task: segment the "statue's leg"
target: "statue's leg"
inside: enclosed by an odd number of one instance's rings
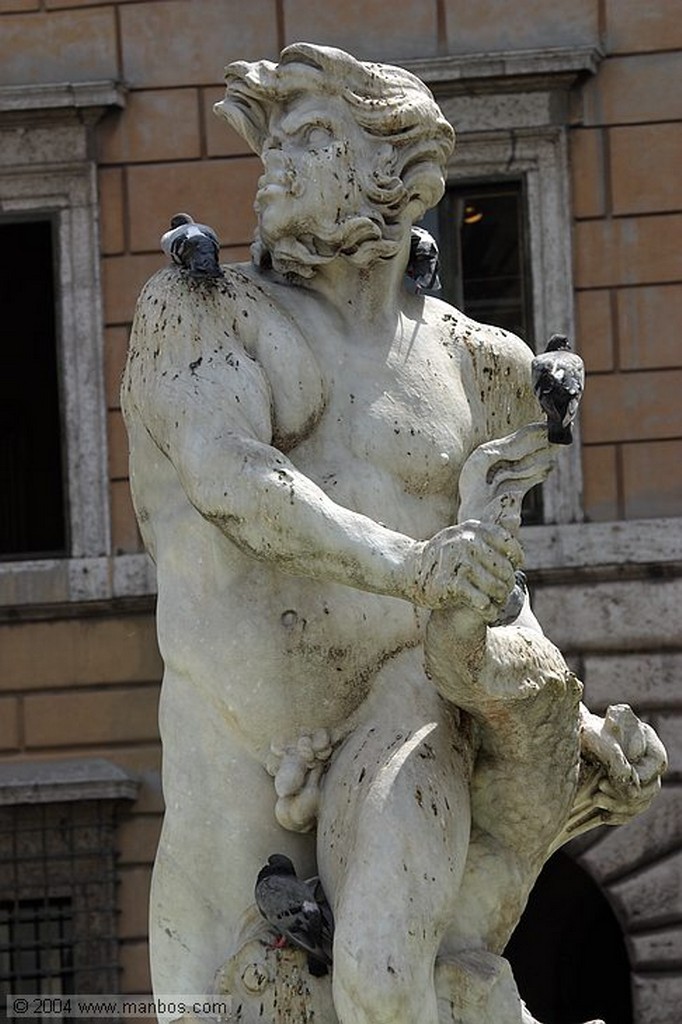
[[[484,949],[495,954],[502,953],[523,912],[531,889],[539,871],[539,861],[530,863],[528,858],[521,856],[512,845],[506,846],[478,830],[474,830],[468,852],[458,904],[455,914],[444,935],[441,952],[447,954],[469,949]]]
[[[333,991],[339,1024],[437,1024],[438,1013],[433,964],[448,920],[454,913],[469,837],[469,746],[458,733],[450,711],[423,677],[418,660],[409,658],[389,671],[384,670],[358,726],[337,754],[325,782],[318,832],[318,863],[335,912]]]
[[[314,848],[312,839],[284,831],[273,818],[275,797],[272,781],[260,764],[244,750],[214,705],[188,680],[167,675],[163,687],[160,717],[164,752],[163,784],[167,809],[152,882],[150,933],[152,978],[155,994],[211,994],[216,970],[231,956],[241,916],[252,902],[256,875],[270,853],[282,851],[290,856],[303,873],[314,873]]]

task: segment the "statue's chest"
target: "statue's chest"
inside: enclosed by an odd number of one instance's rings
[[[353,353],[324,368],[327,397],[325,413],[318,429],[328,444],[342,448],[362,463],[400,478],[406,490],[415,493],[432,493],[449,488],[470,448],[471,422],[469,407],[459,375],[444,350],[429,354],[397,349],[381,360],[371,357],[371,353]]]

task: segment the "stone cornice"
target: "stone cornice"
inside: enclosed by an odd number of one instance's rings
[[[136,800],[140,784],[122,768],[105,759],[95,758],[69,760],[7,763],[0,765],[0,806],[27,804],[59,803],[89,800]]]
[[[86,82],[0,86],[0,122],[13,122],[20,118],[23,122],[75,118],[88,124],[95,124],[108,110],[125,108],[127,89],[120,83],[110,79]]]
[[[554,48],[452,55],[401,62],[403,66],[423,80],[436,95],[478,92],[510,92],[567,89],[582,77],[595,74],[604,55],[598,47],[560,47]]]

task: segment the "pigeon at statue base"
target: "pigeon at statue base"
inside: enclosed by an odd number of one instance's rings
[[[256,903],[260,912],[280,938],[274,942],[275,948],[282,946],[281,936],[308,954],[308,969],[313,976],[320,977],[326,975],[331,964],[331,942],[333,923],[330,910],[317,880],[305,881],[298,878],[291,860],[282,854],[273,854],[268,859],[268,863],[258,873],[254,894]]]
[[[186,271],[190,277],[197,279],[222,277],[223,273],[219,264],[219,240],[213,229],[206,225],[196,223],[188,213],[178,213],[171,218],[169,230],[161,237],[161,247],[174,263]]]
[[[439,250],[434,238],[423,228],[414,225],[411,230],[410,247],[410,253],[406,269],[407,276],[413,279],[418,293],[424,290],[441,290],[441,282],[439,276]]]
[[[555,334],[550,337],[545,352],[534,357],[531,365],[532,385],[539,402],[547,416],[549,441],[555,444],[568,445],[572,443],[572,424],[577,414],[579,403],[584,389],[585,377],[584,365],[582,359],[570,350],[570,345],[566,336]]]

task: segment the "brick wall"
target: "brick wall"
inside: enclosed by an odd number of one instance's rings
[[[576,304],[579,342],[591,373],[582,418],[586,513],[593,520],[679,515],[682,508],[682,418],[677,397],[682,386],[682,347],[678,339],[682,316],[682,258],[680,245],[682,196],[678,170],[682,163],[682,101],[680,87],[682,32],[678,5],[671,1],[642,4],[632,0],[609,0],[603,7],[602,40],[607,56],[595,78],[584,87],[584,123],[571,133]]]

